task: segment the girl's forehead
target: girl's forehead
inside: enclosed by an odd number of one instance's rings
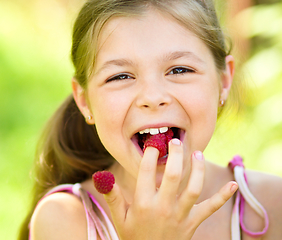
[[[188,51],[203,53],[208,49],[205,43],[201,40],[193,33],[186,28],[170,15],[153,10],[151,10],[139,16],[129,17],[113,17],[106,22],[99,35],[97,56],[106,54],[109,55],[117,53],[120,53],[125,50],[129,50],[133,51],[128,53],[133,54],[137,51],[142,52],[150,51],[157,54],[159,50],[159,53],[175,51]]]

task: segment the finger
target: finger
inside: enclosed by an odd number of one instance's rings
[[[145,196],[152,196],[152,194],[155,194],[156,188],[156,174],[157,160],[159,155],[159,151],[155,148],[151,147],[147,147],[145,151],[142,159],[139,166],[139,171],[136,186],[135,198],[138,199]]]
[[[195,218],[193,219],[199,224],[218,210],[229,200],[236,191],[238,189],[238,185],[235,181],[231,181],[221,188],[219,192],[214,195],[209,199],[208,199],[197,205],[195,205],[191,212],[191,216]]]
[[[189,180],[187,186],[184,190],[179,198],[179,206],[183,215],[190,211],[190,210],[200,195],[202,191],[204,181],[205,167],[205,162],[203,154],[199,151],[196,151],[192,154],[191,169]]]
[[[172,139],[169,143],[169,154],[165,169],[165,170],[163,178],[161,185],[159,189],[159,196],[162,200],[163,201],[167,201],[168,205],[170,202],[175,201],[177,192],[178,192],[179,184],[181,180],[183,164],[183,147],[182,142],[178,139]]]
[[[107,203],[110,210],[113,221],[117,227],[123,223],[126,218],[127,206],[127,204],[122,193],[121,192],[119,186],[115,183],[112,190],[108,193],[103,195]]]

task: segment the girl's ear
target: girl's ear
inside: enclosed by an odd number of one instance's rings
[[[77,81],[75,78],[72,78],[72,84],[73,96],[76,103],[80,111],[84,117],[87,124],[91,125],[94,124],[93,114],[92,113],[87,101],[87,97],[85,91]]]
[[[226,62],[226,68],[222,74],[221,77],[221,88],[220,101],[226,101],[229,94],[230,89],[232,84],[233,79],[235,70],[235,64],[233,56],[229,55],[227,55],[225,60]]]

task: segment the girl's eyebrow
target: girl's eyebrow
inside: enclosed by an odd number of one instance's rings
[[[181,58],[189,58],[201,65],[206,65],[206,64],[202,59],[192,52],[186,51],[176,51],[166,54],[162,57],[160,62],[167,62],[175,60]],[[111,66],[134,66],[135,64],[134,62],[128,59],[121,58],[119,59],[115,59],[107,61],[96,71],[95,75],[100,73],[103,70]]]
[[[107,61],[97,70],[95,74],[98,74],[99,73],[106,68],[110,67],[111,66],[131,66],[135,65],[131,60],[120,58],[122,59],[115,59]]]
[[[165,55],[163,59],[164,62],[169,61],[175,60],[181,58],[189,58],[198,63],[204,65],[206,65],[206,62],[199,57],[194,53],[189,51],[173,51],[175,52],[171,52]]]

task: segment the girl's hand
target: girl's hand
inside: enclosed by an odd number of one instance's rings
[[[227,183],[220,191],[210,198],[197,205],[195,203],[199,196],[202,190],[204,178],[204,158],[201,152],[195,152],[192,155],[192,168],[187,186],[179,196],[177,194],[182,174],[183,158],[183,147],[181,142],[177,139],[173,139],[169,144],[169,155],[163,179],[160,187],[157,191],[155,185],[158,153],[157,149],[150,147],[147,148],[140,164],[135,195],[132,204],[126,203],[116,183],[111,192],[104,195],[110,209],[115,226],[121,240],[159,240],[172,239],[183,240],[191,239],[195,231],[200,224],[202,222],[225,204],[228,199],[232,196],[237,189],[237,184],[234,182]]]

